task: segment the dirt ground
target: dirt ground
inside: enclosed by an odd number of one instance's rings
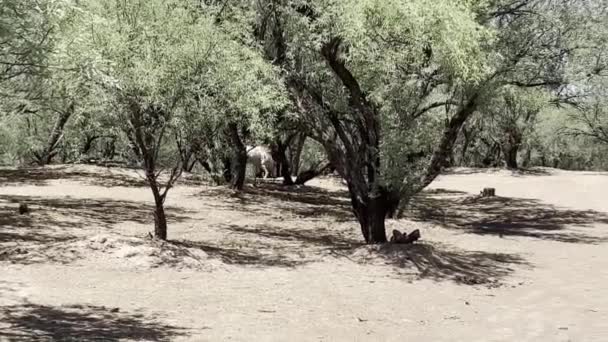
[[[112,168],[62,165],[41,169],[0,169],[0,341],[437,341],[608,341],[608,174],[540,169],[518,173],[496,170],[455,169],[440,178],[410,204],[405,219],[388,221],[389,229],[421,230],[422,241],[410,246],[364,246],[344,188],[333,178],[314,180],[309,186],[287,190],[270,182],[248,187],[247,193],[237,196],[189,176],[168,195],[169,243],[160,243],[145,237],[153,228],[152,195],[135,171]],[[486,199],[476,196],[483,187],[495,187],[498,197]],[[18,203],[27,203],[32,212],[26,216],[17,214]]]

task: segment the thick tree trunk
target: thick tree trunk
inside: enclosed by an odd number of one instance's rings
[[[503,145],[502,148],[503,155],[507,168],[512,169],[518,169],[517,157],[521,144],[522,138],[515,128],[512,128],[506,131],[508,139]]]
[[[383,243],[387,242],[385,223],[385,220],[387,215],[386,198],[382,196],[364,199],[364,203],[363,203],[353,196],[351,194],[351,201],[354,213],[360,225],[361,231],[366,243],[371,244]]]
[[[505,161],[506,167],[509,169],[518,169],[517,155],[518,155],[519,146],[515,145],[516,146],[504,146],[503,149],[503,154]]]
[[[356,195],[362,192],[353,184],[347,182],[351,199],[353,211],[360,225],[361,231],[366,243],[371,244],[383,243],[387,242],[385,222],[387,217],[393,217],[398,207],[400,197],[398,191],[390,191],[382,187],[368,196]]]
[[[287,157],[286,152],[289,145],[289,140],[285,143],[281,142],[278,138],[273,147],[273,157],[277,165],[277,175],[280,174],[283,178],[283,185],[287,185],[289,186],[294,184],[293,180],[291,177],[291,171],[289,159]]]
[[[247,154],[246,147],[243,143],[239,135],[238,126],[234,123],[230,123],[228,127],[230,138],[233,144],[232,176],[232,188],[238,190],[242,190],[244,186],[246,174]]]

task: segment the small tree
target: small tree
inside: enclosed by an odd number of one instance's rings
[[[163,151],[167,149],[166,139],[177,128],[175,119],[181,109],[190,85],[196,82],[196,78],[212,69],[208,59],[221,41],[210,19],[201,16],[193,17],[193,8],[184,5],[179,1],[164,1],[160,0],[146,1],[132,0],[121,2],[106,0],[88,4],[88,15],[84,15],[82,25],[89,21],[93,27],[87,40],[83,40],[87,47],[97,52],[96,67],[94,78],[98,81],[103,96],[101,105],[106,107],[130,142],[132,151],[140,162],[155,202],[155,238],[167,240],[167,219],[163,208],[168,192],[181,175],[182,167],[179,158],[162,159]],[[164,186],[160,182],[163,167],[169,166],[171,171]]]

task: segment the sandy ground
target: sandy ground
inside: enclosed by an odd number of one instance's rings
[[[496,170],[456,169],[441,177],[411,203],[404,219],[388,222],[389,229],[422,230],[422,242],[411,246],[362,246],[357,222],[353,221],[345,191],[335,179],[320,179],[303,188],[286,190],[273,184],[250,186],[245,194],[239,196],[189,177],[170,193],[166,204],[170,222],[168,243],[156,242],[145,237],[152,228],[152,195],[133,171],[86,166],[58,166],[42,169],[0,169],[0,341],[374,341],[608,341],[608,227],[608,174],[541,169],[520,173]],[[489,200],[475,197],[483,187],[495,187],[498,197]],[[32,209],[30,215],[18,215],[16,207],[24,201]]]

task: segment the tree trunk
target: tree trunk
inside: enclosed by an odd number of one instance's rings
[[[111,136],[110,140],[105,143],[102,154],[104,159],[111,160],[113,160],[115,155],[116,155],[116,149],[115,144],[116,138]]]
[[[45,165],[50,164],[57,153],[57,148],[61,139],[63,136],[64,128],[67,122],[74,112],[75,103],[71,103],[66,110],[60,113],[54,125],[48,140],[45,147],[43,151],[36,153],[36,157],[38,164],[42,166]]]
[[[239,135],[238,126],[234,123],[230,123],[228,127],[230,138],[233,144],[233,150],[234,152],[232,164],[232,188],[238,190],[242,190],[244,186],[246,174],[247,154],[246,147],[243,143]]]
[[[283,178],[283,185],[289,186],[294,184],[293,180],[291,177],[291,170],[289,160],[286,155],[287,148],[289,145],[289,138],[286,143],[282,143],[278,138],[273,149],[274,158],[277,164],[278,170]]]
[[[502,149],[503,155],[507,168],[512,169],[518,169],[517,157],[521,144],[522,138],[520,134],[515,127],[511,127],[506,130],[507,137],[507,141],[503,144]]]
[[[315,168],[307,170],[303,172],[298,175],[295,181],[295,184],[299,185],[303,185],[310,180],[320,175],[324,172],[332,167],[331,163],[327,163],[323,168],[319,169]]]
[[[292,175],[296,176],[299,174],[300,168],[300,162],[301,156],[307,137],[307,136],[303,134],[299,136],[296,139],[295,149],[290,149],[291,154],[290,152],[292,171]]]
[[[167,222],[165,213],[163,200],[159,193],[158,186],[152,189],[154,194],[155,204],[154,219],[155,217],[155,226],[154,237],[158,239],[165,240],[167,239]]]
[[[101,138],[99,136],[95,136],[88,135],[85,137],[85,141],[81,150],[81,155],[86,155],[92,149],[93,145],[94,142],[99,138]]]
[[[540,157],[541,162],[541,166],[544,167],[548,166],[547,165],[547,159],[545,153],[543,152]]]
[[[155,223],[154,236],[156,239],[165,240],[167,239],[167,223],[164,208],[164,197],[161,193],[159,185],[157,181],[157,175],[155,171],[154,159],[150,157],[149,153],[146,153],[146,159],[144,163],[144,168],[147,182],[153,194],[154,200],[155,201],[154,218]]]
[[[440,141],[432,156],[431,160],[424,176],[419,190],[423,189],[431,183],[441,172],[447,160],[450,156],[452,152],[454,144],[457,138],[461,128],[469,117],[474,113],[477,108],[477,102],[478,94],[476,93],[472,95],[464,106],[458,110],[456,114],[450,119],[444,130]]]
[[[369,198],[364,200],[365,203],[362,203],[353,196],[351,194],[351,199],[354,213],[357,218],[360,225],[362,234],[367,244],[375,244],[387,242],[385,223],[386,215],[387,217],[386,199],[383,195],[373,198]]]
[[[369,197],[364,195],[359,195],[362,189],[358,189],[356,185],[350,182],[347,182],[351,199],[353,211],[360,225],[361,231],[366,243],[371,244],[385,243],[387,240],[385,223],[386,217],[393,217],[399,205],[400,195],[398,191],[390,191],[381,186],[377,190],[372,192]]]
[[[204,169],[210,174],[214,173],[212,171],[212,170],[211,166],[208,161],[200,159],[198,159],[199,162]]]
[[[503,147],[503,154],[505,161],[505,163],[508,169],[518,169],[517,155],[518,155],[519,146],[515,145],[515,146],[508,145]]]

